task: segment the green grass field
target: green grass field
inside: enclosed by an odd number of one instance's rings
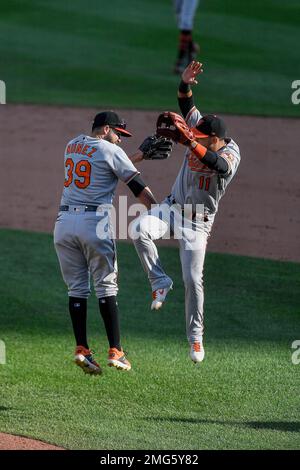
[[[60,274],[50,235],[0,230],[0,289],[1,299],[0,322],[0,338],[5,341],[7,350],[7,365],[0,365],[0,431],[31,436],[74,449],[300,449],[299,382],[300,365],[293,365],[291,359],[293,341],[300,338],[300,264],[208,253],[205,272],[206,306],[206,359],[199,367],[191,364],[185,339],[183,291],[177,249],[161,249],[163,263],[176,284],[161,314],[149,311],[149,288],[132,245],[119,244],[120,289],[119,302],[122,314],[123,343],[134,369],[127,373],[109,369],[105,364],[107,345],[95,300],[91,298],[89,325],[90,345],[97,350],[105,370],[103,377],[87,377],[72,363],[73,339],[67,311],[67,296]]]
[[[118,0],[107,2],[75,0],[70,1],[52,0],[11,0],[0,4],[0,36],[1,78],[7,84],[7,102],[63,104],[71,105],[152,109],[177,109],[176,94],[178,78],[171,73],[176,53],[178,34],[171,0],[130,0],[124,6],[124,1]],[[300,107],[291,104],[291,82],[300,78],[298,46],[300,39],[298,19],[300,15],[300,0],[278,0],[253,0],[249,2],[237,0],[203,0],[198,10],[195,23],[195,38],[202,46],[200,59],[205,63],[205,73],[195,93],[199,106],[203,111],[284,116],[300,116]]]

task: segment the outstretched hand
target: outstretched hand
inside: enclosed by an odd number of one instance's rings
[[[196,61],[192,61],[186,68],[183,72],[181,77],[183,82],[190,85],[196,84],[199,82],[195,79],[199,74],[203,73],[202,64],[202,63]]]

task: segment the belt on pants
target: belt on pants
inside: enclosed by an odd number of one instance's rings
[[[80,211],[81,209],[81,207],[84,212],[96,212],[99,206],[90,205],[76,206],[62,205],[59,207],[59,211],[72,211],[72,210],[76,211]]]

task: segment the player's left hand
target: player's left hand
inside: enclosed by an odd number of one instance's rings
[[[143,154],[143,159],[160,160],[168,158],[171,154],[173,146],[173,142],[169,138],[153,135],[146,138],[142,144],[140,145],[139,150],[141,150]]]
[[[196,61],[192,61],[186,68],[183,72],[181,77],[183,82],[190,85],[196,84],[199,82],[195,79],[199,74],[203,73],[202,64],[202,63]]]

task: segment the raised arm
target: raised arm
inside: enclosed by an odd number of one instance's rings
[[[203,72],[202,65],[201,63],[196,61],[192,61],[186,68],[183,72],[181,77],[181,81],[179,85],[178,94],[178,103],[182,114],[184,118],[187,116],[190,111],[194,106],[194,102],[192,94],[191,85],[197,84],[198,82],[196,79],[198,75]]]

